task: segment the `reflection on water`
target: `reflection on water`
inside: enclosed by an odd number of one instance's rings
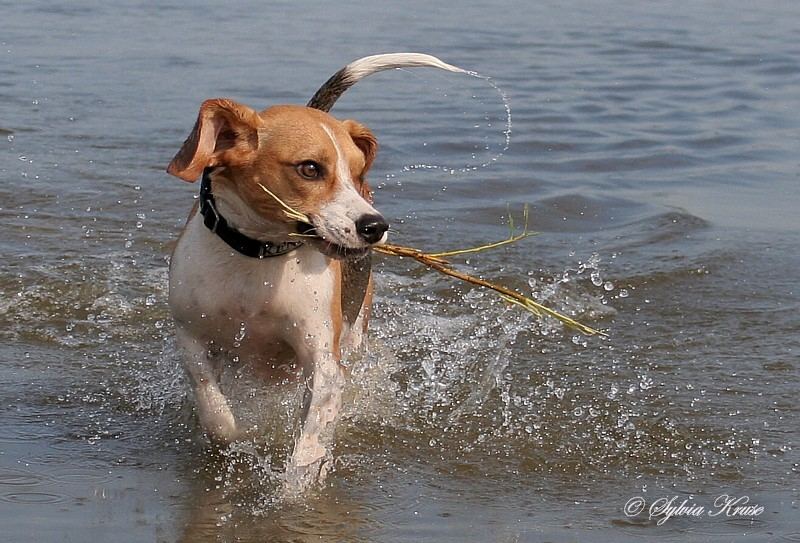
[[[6,228],[0,243],[0,515],[7,540],[74,541],[117,539],[124,541],[496,541],[583,540],[747,541],[772,538],[798,539],[798,336],[797,107],[800,69],[795,7],[781,3],[634,7],[521,4],[502,9],[467,2],[456,12],[433,6],[386,7],[386,18],[376,18],[355,6],[232,6],[98,5],[86,0],[65,8],[32,2],[4,6],[0,92],[5,108],[0,123],[0,216]],[[408,44],[489,76],[506,92],[514,117],[512,145],[507,146],[508,114],[495,89],[478,79],[426,71],[384,72],[348,91],[333,113],[365,122],[378,134],[382,147],[372,176],[379,208],[392,219],[395,241],[436,251],[504,238],[508,213],[530,203],[534,237],[509,248],[469,257],[462,268],[502,282],[611,333],[610,340],[584,338],[498,302],[496,298],[398,259],[380,259],[369,354],[351,362],[352,377],[337,434],[336,465],[325,486],[300,501],[284,500],[278,490],[299,391],[265,389],[233,371],[226,382],[242,415],[265,428],[259,439],[222,451],[209,450],[197,427],[175,346],[166,300],[167,258],[197,189],[162,173],[204,98],[227,95],[259,107],[282,102],[302,103],[335,68],[361,54],[408,49]],[[766,507],[759,518],[673,519],[661,526],[644,517],[627,518],[621,509],[631,497],[685,496],[706,505],[722,492],[747,496]]]
[[[297,499],[288,500],[280,498],[280,477],[272,469],[265,452],[249,444],[238,444],[221,456],[198,458],[199,463],[192,471],[192,483],[186,488],[188,513],[181,521],[183,528],[179,540],[187,542],[222,539],[259,541],[267,537],[277,540],[310,541],[328,540],[335,541],[369,541],[359,534],[368,522],[359,512],[363,507],[345,493],[331,487],[311,492],[301,500]]]

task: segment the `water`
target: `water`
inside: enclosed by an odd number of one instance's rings
[[[789,2],[663,3],[623,7],[610,3],[460,4],[458,10],[416,1],[374,13],[354,4],[257,3],[219,7],[78,1],[62,7],[35,1],[2,4],[0,82],[0,214],[4,227],[0,281],[0,519],[8,541],[176,541],[555,541],[791,541],[800,539],[798,389],[800,378],[798,169],[800,10]],[[531,228],[541,233],[512,247],[469,258],[463,269],[502,281],[610,333],[610,340],[588,339],[503,305],[492,297],[393,258],[380,260],[370,356],[357,364],[337,437],[336,468],[325,488],[294,504],[275,501],[275,470],[286,454],[296,390],[266,395],[233,378],[243,409],[274,422],[269,446],[242,444],[223,455],[205,450],[178,362],[166,300],[166,261],[197,189],[163,173],[207,97],[228,96],[260,108],[275,103],[303,103],[332,72],[359,55],[409,49],[424,51],[490,77],[507,94],[513,115],[511,146],[505,151],[506,112],[496,91],[478,79],[423,70],[381,73],[346,93],[333,112],[370,125],[383,145],[372,174],[376,200],[395,228],[394,241],[438,251],[506,237],[508,213],[531,205]],[[746,496],[766,509],[757,517],[628,518],[622,509],[633,497],[686,499],[709,510],[718,495]]]

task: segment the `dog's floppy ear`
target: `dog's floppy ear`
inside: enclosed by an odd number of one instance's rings
[[[365,174],[370,168],[376,156],[378,148],[378,143],[376,138],[370,130],[360,123],[350,120],[345,120],[343,123],[357,147],[361,150],[365,157],[365,167],[362,173]]]
[[[190,182],[195,182],[206,167],[239,165],[251,159],[258,146],[258,137],[257,130],[262,120],[255,111],[248,107],[228,99],[209,99],[201,105],[197,120],[192,131],[167,168],[168,173]]]
[[[378,148],[378,143],[376,138],[372,132],[363,125],[355,121],[350,120],[346,120],[342,122],[355,144],[364,155],[365,159],[365,165],[364,169],[361,173],[362,185],[360,189],[361,194],[367,201],[372,202],[372,195],[369,187],[365,180],[366,174],[370,168],[376,156]]]

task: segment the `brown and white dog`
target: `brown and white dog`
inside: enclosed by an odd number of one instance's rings
[[[202,426],[211,440],[225,445],[244,435],[219,384],[225,358],[236,358],[260,368],[275,380],[304,379],[306,384],[300,429],[286,470],[307,477],[318,478],[326,460],[333,424],[339,410],[344,379],[342,355],[363,345],[372,295],[369,248],[385,240],[389,224],[373,206],[366,175],[378,151],[376,139],[366,127],[352,120],[341,121],[326,113],[345,90],[367,75],[390,68],[424,66],[464,72],[431,56],[411,53],[371,56],[352,62],[329,79],[306,106],[278,105],[259,112],[228,99],[211,99],[203,103],[193,130],[168,167],[167,172],[191,183],[202,177],[200,202],[193,208],[171,258],[169,299],[186,368],[196,396],[196,409]],[[291,219],[264,188],[309,218],[308,222]]]

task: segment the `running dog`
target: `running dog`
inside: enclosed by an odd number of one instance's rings
[[[365,76],[391,68],[426,66],[458,72],[464,71],[425,54],[401,53],[360,58],[340,70],[319,89],[307,106],[281,105],[258,111],[229,99],[209,99],[202,104],[194,127],[166,171],[190,183],[201,178],[200,199],[192,210],[172,255],[169,277],[169,303],[175,322],[184,364],[195,394],[197,415],[204,430],[215,443],[227,444],[245,436],[219,384],[225,359],[235,357],[261,368],[269,378],[280,380],[303,379],[306,383],[300,426],[286,471],[304,480],[323,477],[334,422],[340,410],[344,374],[341,355],[359,349],[364,342],[373,291],[370,260],[370,248],[386,240],[389,224],[374,207],[366,177],[378,149],[376,138],[368,128],[353,120],[339,120],[327,113],[341,94]],[[306,221],[286,213],[287,207],[297,211]]]

